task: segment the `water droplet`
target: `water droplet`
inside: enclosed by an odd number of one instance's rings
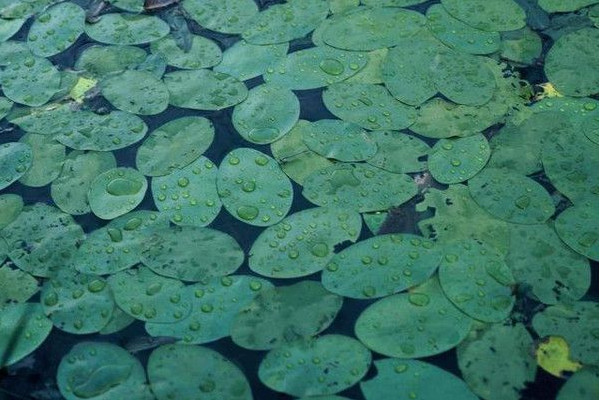
[[[319,65],[320,69],[327,74],[336,76],[341,75],[344,71],[344,65],[339,61],[335,59],[330,58],[322,60]]]
[[[253,220],[258,216],[259,212],[258,208],[255,207],[250,205],[243,205],[245,206],[241,206],[236,210],[237,214],[241,219],[249,221]]]
[[[417,306],[425,306],[429,304],[430,300],[429,296],[423,293],[410,293],[408,297],[409,302],[414,305]]]

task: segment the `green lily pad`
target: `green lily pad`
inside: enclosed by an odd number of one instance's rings
[[[187,289],[194,293],[192,312],[187,318],[175,323],[165,324],[146,322],[145,329],[151,336],[170,336],[178,338],[185,344],[200,344],[214,341],[228,336],[234,319],[238,312],[250,302],[256,294],[274,287],[269,281],[254,277],[242,275],[234,275],[222,277],[213,277],[187,287]]]
[[[469,180],[469,190],[474,200],[485,210],[496,217],[512,223],[529,224],[536,224],[543,223],[554,214],[555,208],[552,199],[546,190],[539,184],[526,176],[505,169],[485,168],[474,177]]]
[[[537,334],[541,337],[550,336],[561,336],[568,342],[570,350],[570,356],[573,360],[590,365],[598,365],[598,303],[590,301],[581,301],[579,302],[567,303],[551,306],[538,313],[533,317],[532,325]]]
[[[502,58],[522,64],[529,65],[533,64],[537,58],[539,58],[542,52],[542,40],[536,32],[526,27],[518,31],[504,32],[502,35],[501,54]]]
[[[6,66],[12,64],[17,64],[21,61],[28,57],[34,57],[26,43],[27,42],[8,40],[10,41],[0,42],[0,66]]]
[[[413,36],[425,26],[426,20],[423,15],[415,11],[398,8],[362,8],[347,13],[331,22],[323,33],[323,39],[328,45],[342,49],[358,51],[369,51],[398,45],[402,38]]]
[[[230,107],[242,102],[248,95],[248,91],[245,85],[236,79],[226,74],[214,72],[206,69],[199,70],[177,71],[169,73],[164,76],[164,81],[170,93],[170,104],[177,107],[188,108],[198,110],[218,110]]]
[[[7,115],[8,115],[14,103],[5,97],[1,96],[0,97],[0,120],[1,120]]]
[[[597,71],[598,49],[598,29],[592,28],[583,28],[560,37],[547,53],[543,70],[550,81],[560,93],[571,96],[582,97],[598,93],[598,75]]]
[[[304,90],[317,88],[343,81],[354,75],[367,64],[367,57],[361,53],[345,51],[328,47],[314,47],[293,52],[272,65],[266,72],[263,77],[266,82],[295,90]]]
[[[160,275],[180,280],[197,282],[207,278],[224,276],[235,272],[243,262],[245,257],[243,251],[235,239],[223,232],[212,229],[192,226],[177,226],[153,230],[143,245],[141,261],[153,271]]]
[[[10,142],[0,145],[0,189],[3,189],[11,184],[20,178],[31,168],[33,160],[33,152],[31,147],[29,144],[20,142]]]
[[[442,4],[446,11],[454,17],[480,30],[493,32],[498,31],[511,31],[519,29],[525,26],[526,22],[526,15],[524,10],[520,7],[518,3],[512,0],[472,0],[467,2],[460,0],[442,0]]]
[[[361,212],[384,210],[404,203],[417,194],[417,188],[412,178],[404,174],[396,174],[365,164],[352,164],[340,163],[314,172],[305,179],[304,184],[303,196],[311,202],[320,206],[340,207],[349,210],[355,210]]]
[[[27,18],[17,18],[13,19],[0,19],[0,43],[8,40],[16,34],[21,28],[25,22]]]
[[[363,213],[361,214],[366,225],[373,235],[377,235],[381,228],[389,217],[390,211],[377,211],[370,213]]]
[[[146,115],[158,114],[166,109],[169,103],[169,92],[164,84],[158,79],[148,72],[130,70],[118,75],[109,77],[102,81],[101,86],[102,94],[112,105],[121,110],[135,114]]]
[[[499,322],[507,318],[513,307],[515,300],[512,294],[512,286],[515,282],[510,268],[504,263],[503,256],[494,249],[471,238],[452,245],[447,245],[444,257],[439,268],[439,278],[442,289],[455,306],[473,318],[486,322]]]
[[[360,4],[360,0],[329,0],[329,6],[331,13],[335,14],[338,13],[342,13],[350,10],[356,7]]]
[[[216,180],[218,172],[216,166],[208,159],[202,156],[184,168],[176,170],[167,176],[156,177],[152,179],[152,193],[155,205],[162,212],[168,215],[172,222],[178,225],[205,226],[211,223],[220,212],[222,204],[217,192]]]
[[[324,287],[331,292],[347,297],[360,299],[377,298],[394,294],[402,291],[426,281],[436,270],[442,258],[442,252],[436,247],[434,242],[412,234],[388,234],[374,237],[354,244],[337,253],[331,258],[322,274],[322,282]]]
[[[145,50],[135,46],[109,46],[93,45],[83,50],[75,64],[75,69],[80,70],[99,78],[103,78],[112,73],[120,72],[140,64],[146,59],[147,55]]]
[[[124,270],[135,265],[141,261],[143,246],[146,241],[155,230],[168,227],[169,223],[166,215],[154,211],[142,210],[128,213],[111,221],[106,225],[91,232],[80,245],[74,260],[75,269],[83,273],[99,275],[113,274],[119,271]]]
[[[148,184],[146,178],[137,169],[123,167],[119,167],[104,172],[98,175],[92,182],[88,194],[88,202],[93,213],[97,216],[103,219],[112,219],[124,214],[132,210],[140,204],[144,197],[147,189]]]
[[[186,0],[183,4],[184,8],[190,16],[193,19],[200,25],[205,28],[218,32],[230,34],[238,34],[243,32],[253,18],[258,12],[258,8],[255,2],[251,0]]]
[[[34,134],[27,134],[20,138],[20,142],[30,146],[32,153],[32,162],[31,166],[18,181],[24,185],[34,187],[40,187],[48,185],[60,175],[65,158],[65,146],[47,136]]]
[[[540,301],[546,304],[555,304],[559,302],[571,302],[579,299],[584,296],[590,285],[591,273],[588,260],[584,257],[574,252],[561,241],[552,227],[548,225],[510,225],[510,247],[506,259],[506,264],[510,267],[517,282],[522,284],[529,285],[534,296]]]
[[[266,9],[256,14],[249,20],[245,30],[242,33],[242,38],[250,43],[263,45],[270,44],[284,43],[292,40],[303,37],[316,28],[319,23],[326,18],[329,10],[329,3],[325,0],[290,0],[286,3],[272,5]]]
[[[36,350],[44,341],[50,333],[52,326],[51,321],[44,316],[42,309],[39,303],[8,303],[0,307],[2,317],[0,320],[0,358],[2,367],[13,364],[17,362]]]
[[[9,19],[20,18],[25,18],[40,12],[45,8],[52,4],[55,0],[19,0],[15,1],[11,0],[2,0],[0,3],[0,17]]]
[[[126,350],[111,343],[95,342],[79,342],[68,353],[64,355],[58,367],[56,380],[61,394],[68,400],[80,400],[84,399],[103,400],[126,397],[132,400],[149,400],[153,398],[148,388],[144,369],[140,361],[130,354]]]
[[[175,40],[172,36],[168,36],[157,41],[152,42],[150,46],[151,52],[158,55],[166,61],[168,65],[184,69],[193,69],[208,68],[216,65],[220,63],[222,57],[222,53],[218,45],[213,41],[202,36],[196,35],[190,35],[191,47],[187,52],[179,48]]]
[[[170,31],[168,24],[159,18],[155,16],[140,14],[116,13],[103,14],[101,19],[93,24],[86,23],[85,28],[85,33],[94,40],[101,43],[123,45],[131,45],[148,43],[162,38],[168,35]]]
[[[269,45],[258,45],[249,43],[244,40],[240,40],[224,51],[222,61],[212,69],[216,72],[224,73],[234,77],[241,81],[251,79],[264,74],[270,66],[286,56],[289,47],[288,43],[275,44]]]
[[[420,4],[426,2],[426,0],[362,0],[361,3],[367,6],[374,7],[408,7],[414,5]]]
[[[430,7],[426,12],[428,26],[430,30],[438,39],[449,47],[461,51],[472,54],[488,54],[496,52],[500,47],[500,36],[498,32],[487,32],[473,27],[451,16],[440,3]]]
[[[31,55],[20,54],[22,57],[16,62],[7,64],[0,75],[0,82],[4,95],[12,101],[29,106],[39,106],[44,104],[49,101],[52,97],[60,88],[61,76],[59,72],[53,64],[44,58]]]
[[[599,392],[598,385],[599,381],[597,372],[591,369],[584,369],[584,370],[577,372],[567,380],[567,381],[559,390],[556,400],[568,400],[578,398],[583,400],[584,399],[594,400],[599,397]]]
[[[136,159],[136,165],[139,171],[148,176],[160,176],[167,175],[185,167],[197,160],[212,144],[214,137],[214,128],[211,121],[203,117],[189,116],[171,120],[152,131],[137,150]]]
[[[254,242],[249,253],[249,266],[251,270],[261,275],[273,278],[291,278],[309,275],[322,270],[333,255],[335,246],[340,243],[347,241],[356,242],[361,230],[360,214],[346,211],[319,207],[305,210],[292,214],[277,224],[264,230]]]
[[[576,252],[594,260],[598,261],[599,257],[598,248],[598,239],[599,235],[597,222],[598,216],[598,202],[597,198],[593,198],[588,201],[579,203],[572,207],[566,209],[556,218],[555,225],[556,232],[563,242]]]
[[[269,352],[261,362],[258,371],[258,376],[262,383],[276,391],[298,396],[327,395],[342,391],[354,385],[366,374],[371,364],[371,353],[357,340],[347,336],[339,335],[325,335],[315,339],[307,339],[288,344]]]
[[[290,181],[280,168],[275,160],[261,152],[250,148],[237,148],[226,155],[219,168],[217,179],[217,189],[222,202],[226,210],[237,219],[248,224],[258,226],[270,226],[282,220],[290,210],[293,198],[293,189]]]
[[[475,400],[479,399],[470,390],[466,383],[453,374],[431,364],[416,360],[390,359],[383,359],[374,361],[377,371],[377,375],[371,379],[360,383],[361,390],[367,400],[373,400],[397,398],[416,398],[424,400],[437,400],[443,398],[459,400]]]
[[[129,326],[137,320],[123,311],[115,304],[111,317],[108,322],[99,332],[100,335],[109,335],[120,331],[124,329]]]
[[[111,5],[123,10],[140,13],[144,10],[144,0],[112,0]]]
[[[494,324],[465,341],[457,348],[458,365],[462,373],[463,378],[474,393],[486,400],[518,400],[522,398],[521,390],[525,388],[528,382],[535,380],[537,364],[533,356],[534,341],[528,331],[520,322],[513,326],[505,326],[501,324]]]
[[[382,65],[389,51],[388,47],[371,51],[366,54],[367,58],[367,63],[364,68],[363,68],[354,75],[346,80],[346,82],[350,83],[383,84],[382,71]]]
[[[436,240],[441,243],[450,243],[464,239],[471,238],[483,242],[504,254],[508,251],[509,243],[509,233],[507,223],[492,216],[477,204],[470,195],[468,187],[460,184],[449,186],[446,190],[430,189],[424,194],[425,198],[423,202],[416,205],[416,211],[421,212],[425,211],[429,208],[435,209],[435,216],[419,221],[418,225],[419,229],[424,236]]]
[[[435,277],[405,293],[389,296],[379,300],[368,307],[362,312],[356,321],[355,332],[356,337],[372,351],[392,357],[407,358],[418,358],[438,354],[453,348],[465,338],[469,332],[473,320],[460,311],[445,297]]]
[[[281,168],[289,178],[302,185],[307,176],[313,172],[329,166],[333,164],[330,160],[309,149],[303,141],[305,134],[310,128],[311,122],[304,120],[299,120],[297,124],[288,133],[278,140],[272,143],[270,147],[273,155],[280,165]]]
[[[116,167],[116,160],[112,153],[108,152],[89,152],[73,151],[65,158],[60,175],[51,183],[50,192],[53,201],[62,211],[72,215],[82,215],[91,212],[87,196],[90,187],[94,179],[100,174]]]
[[[11,268],[7,263],[0,267],[0,308],[7,302],[14,302],[23,303],[25,302],[38,292],[39,289],[37,280],[29,274],[21,270]],[[8,248],[3,246],[7,246],[5,241],[0,238],[0,258],[4,257],[1,253]]]
[[[290,131],[298,120],[300,113],[300,103],[297,97],[291,90],[272,84],[265,84],[252,88],[248,93],[248,97],[234,108],[232,116],[232,122],[236,130],[245,140],[257,144],[266,144],[274,142]]]
[[[566,119],[572,124],[572,132],[583,132],[588,139],[597,144],[599,143],[598,120],[598,101],[590,98],[583,98],[564,97],[560,98],[551,98],[543,99],[535,104],[532,109],[536,113],[544,113],[549,110],[553,114],[544,114],[548,117],[552,116],[555,120]]]
[[[156,274],[146,267],[140,267],[122,271],[110,276],[108,280],[109,285],[113,292],[116,304],[125,312],[138,320],[162,323],[173,323],[185,318],[190,314],[192,305],[191,293],[183,290],[184,286],[183,282],[173,279],[164,277]]]
[[[234,320],[230,333],[233,341],[238,345],[244,348],[254,350],[266,350],[275,348],[302,338],[308,338],[316,335],[324,330],[332,323],[342,306],[343,299],[339,296],[331,293],[324,289],[320,283],[312,281],[302,281],[292,285],[276,287],[262,291],[254,297],[251,303],[242,308]]]
[[[185,399],[219,400],[223,399],[234,400],[253,400],[252,393],[248,381],[241,370],[232,362],[215,351],[204,347],[173,344],[162,346],[153,351],[148,361],[148,375],[152,391],[158,400]]]
[[[406,105],[394,99],[383,86],[378,85],[347,83],[339,83],[328,87],[323,93],[323,100],[326,107],[330,112],[342,120],[355,123],[366,129],[375,130],[381,130],[392,129],[397,130],[405,128],[413,124],[417,114],[415,108]]]
[[[57,328],[72,334],[86,334],[98,332],[108,323],[115,305],[112,294],[105,280],[97,276],[80,274],[69,271],[65,271],[45,282],[41,294],[42,304],[44,312]]]
[[[370,158],[366,161],[370,164],[390,172],[401,173],[419,172],[427,169],[427,163],[425,159],[428,155],[431,149],[425,142],[414,136],[399,132],[391,131],[375,131],[370,133],[370,138],[377,144],[377,152]]]
[[[35,276],[44,277],[51,277],[61,269],[69,265],[77,249],[77,245],[83,238],[83,230],[74,220],[71,216],[62,212],[57,208],[41,203],[37,203],[29,206],[25,206],[17,218],[9,225],[3,229],[1,233],[9,246],[9,251],[8,255],[15,265],[21,269]]]
[[[27,40],[30,49],[36,56],[47,57],[63,52],[73,44],[84,31],[85,15],[85,11],[75,3],[65,2],[54,5],[37,16],[29,30]]]
[[[324,157],[331,159],[348,162],[357,161],[363,161],[372,157],[377,152],[377,144],[371,139],[370,135],[359,126],[353,123],[337,120],[324,119],[310,123],[304,131],[303,140],[305,145],[311,150]]]
[[[480,134],[463,138],[442,139],[437,142],[430,153],[428,160],[428,168],[435,180],[441,183],[448,184],[452,184],[465,181],[476,175],[487,163],[491,153],[489,145],[483,134]]]
[[[22,211],[24,204],[22,197],[20,195],[11,193],[0,194],[0,230],[4,228],[14,221]]]
[[[575,11],[579,9],[593,4],[597,4],[597,0],[572,0],[568,2],[563,1],[559,0],[539,0],[538,3],[540,7],[544,10],[549,13],[560,12],[568,12]]]

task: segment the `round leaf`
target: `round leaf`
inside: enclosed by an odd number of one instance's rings
[[[88,194],[88,199],[92,212],[97,216],[103,219],[112,219],[124,214],[134,209],[144,199],[148,184],[145,177],[138,171],[132,168],[119,167],[104,172],[97,176],[91,184]]]

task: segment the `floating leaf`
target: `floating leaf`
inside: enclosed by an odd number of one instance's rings
[[[556,400],[568,400],[576,398],[588,400],[594,400],[599,397],[598,380],[598,374],[595,370],[589,369],[584,369],[576,373],[568,379],[566,383],[560,388]]]
[[[150,48],[152,53],[158,55],[166,61],[168,65],[183,69],[196,69],[212,67],[220,63],[222,56],[220,48],[214,41],[199,35],[190,35],[191,47],[187,52],[178,47],[176,40],[171,35],[151,43]]]
[[[75,64],[75,69],[83,71],[96,77],[101,78],[113,73],[121,72],[127,69],[131,69],[140,64],[146,59],[147,55],[145,50],[134,46],[109,46],[93,45],[83,50]]]
[[[401,173],[420,172],[427,168],[426,158],[430,151],[429,146],[417,137],[399,132],[391,131],[375,131],[370,133],[370,138],[376,142],[377,148],[377,153],[366,161],[370,164],[388,171],[396,173]]]
[[[63,52],[73,44],[84,31],[85,13],[83,9],[76,4],[68,2],[64,2],[55,5],[49,8],[37,16],[29,30],[27,40],[30,49],[36,56],[47,57]]]
[[[372,139],[369,134],[356,124],[337,120],[324,119],[310,123],[304,131],[303,139],[304,143],[309,149],[326,158],[347,162],[367,160],[373,156],[377,150],[377,145]]]
[[[502,58],[519,63],[527,65],[533,64],[537,58],[542,54],[542,41],[538,34],[534,31],[526,27],[518,31],[506,32],[502,34],[501,54]]]
[[[29,274],[18,269],[11,268],[8,263],[0,267],[0,308],[7,302],[13,302],[24,303],[35,294],[37,293],[39,289],[37,280]],[[4,256],[4,250],[6,250],[6,245],[4,240],[0,238],[0,261]]]
[[[19,31],[26,21],[26,18],[5,19],[1,18],[0,21],[0,42],[6,41],[15,35]]]
[[[478,29],[486,31],[511,31],[519,29],[525,26],[526,22],[526,17],[525,12],[514,0],[472,0],[467,2],[460,0],[442,0],[442,4],[446,11],[454,17]]]
[[[546,371],[557,377],[563,377],[565,372],[570,374],[582,368],[581,364],[570,359],[568,343],[561,336],[550,336],[537,345],[536,350],[536,359],[539,366]]]
[[[121,110],[135,114],[146,115],[150,115],[157,114],[163,111],[168,107],[169,99],[169,92],[163,83],[148,72],[132,70],[107,78],[101,82],[102,94],[112,105]]]
[[[92,212],[97,216],[103,219],[112,219],[124,214],[134,209],[144,199],[148,184],[146,178],[138,171],[132,168],[118,167],[104,172],[97,176],[91,184],[88,194],[88,199]]]
[[[48,185],[60,175],[65,157],[65,147],[50,137],[36,134],[27,134],[20,138],[20,142],[30,146],[32,153],[32,165],[18,181],[24,185],[34,187],[40,187]]]
[[[240,40],[224,51],[222,60],[218,65],[213,68],[214,71],[228,74],[242,81],[254,78],[265,73],[270,66],[286,56],[289,47],[288,43],[275,44],[269,45],[257,45],[249,43],[244,40]]]
[[[595,221],[598,219],[597,199],[591,200],[580,203],[563,211],[556,219],[555,228],[558,235],[569,247],[578,253],[594,260],[598,261],[599,257],[598,250],[598,236],[599,238],[598,226]]]
[[[5,97],[0,96],[0,120],[2,120],[10,111],[14,103]]]
[[[238,345],[244,348],[254,350],[265,350],[272,349],[297,340],[314,336],[323,331],[332,323],[342,306],[342,298],[325,290],[320,283],[312,281],[303,281],[289,286],[281,286],[265,290],[256,295],[250,304],[242,308],[234,320],[231,330],[232,340]]]
[[[93,24],[85,24],[85,33],[91,38],[101,43],[124,45],[131,45],[148,43],[165,37],[170,31],[168,24],[155,16],[140,14],[114,13],[104,14],[100,20]]]
[[[3,229],[16,219],[21,212],[23,208],[24,204],[22,197],[20,195],[11,193],[0,194],[0,229]]]
[[[44,104],[50,100],[55,93],[59,90],[61,78],[60,73],[51,62],[43,58],[30,55],[20,54],[21,58],[16,62],[7,64],[0,76],[0,82],[4,95],[12,101],[29,106],[39,106]]]
[[[433,242],[411,234],[388,234],[374,237],[357,243],[346,248],[331,258],[322,274],[322,282],[325,288],[332,292],[346,297],[362,299],[375,298],[386,296],[397,293],[424,282],[432,275],[439,265],[442,255]]]
[[[361,231],[361,222],[359,214],[342,210],[323,208],[313,208],[298,212],[287,217],[279,223],[264,230],[255,241],[249,253],[249,266],[251,270],[261,275],[274,278],[291,278],[309,275],[323,269],[328,261],[334,254],[334,249],[337,244],[347,241],[356,241]]]
[[[20,142],[10,142],[0,145],[0,189],[3,189],[11,184],[20,178],[31,168],[33,160],[33,152],[31,147],[29,144]]]
[[[427,165],[429,170],[436,181],[446,184],[452,184],[462,182],[471,178],[477,174],[487,163],[491,153],[490,148],[486,139],[482,134],[479,134],[463,138],[449,139],[442,139],[437,142],[433,148],[429,156]]]
[[[539,0],[539,6],[543,9],[549,13],[560,12],[568,12],[575,11],[581,8],[585,7],[589,5],[595,4],[598,2],[595,0],[573,0],[566,2],[559,0]]]
[[[202,27],[218,32],[230,34],[238,34],[243,32],[258,12],[258,8],[255,2],[251,0],[186,0],[183,5],[184,8],[190,16],[193,19]]]
[[[359,342],[351,337],[340,335],[325,335],[315,339],[302,340],[285,345],[268,353],[259,365],[258,376],[262,383],[276,391],[298,396],[307,396],[332,394],[342,391],[358,382],[366,373],[371,363],[371,353]]]

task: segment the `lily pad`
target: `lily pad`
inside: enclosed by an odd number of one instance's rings
[[[222,204],[217,192],[216,180],[218,172],[216,166],[208,159],[202,156],[184,168],[178,169],[166,176],[152,178],[152,193],[155,205],[162,212],[168,215],[172,222],[178,225],[205,226],[211,223],[220,212]]]
[[[10,111],[14,103],[5,97],[1,96],[0,97],[0,120],[2,120]]]
[[[103,219],[112,219],[124,214],[132,210],[140,204],[144,197],[147,189],[148,184],[146,178],[138,171],[132,168],[119,167],[104,172],[98,175],[92,182],[88,194],[88,199],[92,212],[97,216]]]
[[[370,164],[390,172],[401,173],[419,172],[427,169],[427,163],[425,159],[428,155],[430,151],[430,147],[424,142],[417,137],[403,133],[394,131],[374,131],[370,133],[370,138],[375,141],[377,148],[377,152],[370,158],[366,161]]]
[[[3,189],[11,184],[20,178],[31,168],[33,160],[33,152],[31,147],[29,144],[20,142],[10,142],[0,145],[0,189]]]
[[[56,380],[61,394],[68,400],[80,400],[84,399],[103,400],[126,397],[132,400],[149,400],[153,398],[148,388],[144,369],[140,361],[130,354],[126,350],[111,343],[95,342],[79,342],[68,353],[64,355],[58,367]]]
[[[93,24],[86,23],[85,27],[85,31],[88,36],[97,42],[109,44],[128,45],[144,44],[158,40],[168,35],[170,31],[168,24],[159,18],[155,16],[140,14],[116,13],[110,13],[102,15],[99,21]]]
[[[185,318],[190,314],[192,305],[191,293],[183,290],[184,286],[183,282],[155,274],[148,268],[143,266],[122,271],[110,276],[108,280],[109,285],[113,292],[116,304],[129,315],[139,320],[163,323],[173,323]]]
[[[274,64],[279,60],[285,57],[290,44],[286,43],[267,45],[258,45],[249,43],[244,40],[240,40],[224,51],[222,61],[212,69],[216,72],[225,73],[234,77],[241,81],[251,79],[266,73],[269,66]]]
[[[144,265],[148,266],[151,270],[160,275],[186,281],[200,281],[207,278],[224,276],[235,272],[244,261],[244,255],[243,251],[235,239],[223,232],[208,228],[189,226],[181,226],[177,227],[165,227],[161,229],[154,229],[144,242],[141,260]]]
[[[243,275],[231,276],[209,278],[193,285],[188,286],[187,290],[194,292],[192,312],[187,318],[175,323],[165,324],[146,322],[145,330],[153,336],[172,336],[180,339],[183,344],[200,344],[210,342],[228,336],[234,319],[238,312],[252,300],[254,296],[264,290],[274,288],[268,280]]]
[[[145,50],[135,46],[108,46],[94,45],[84,49],[78,58],[75,64],[75,69],[80,70],[99,78],[102,78],[112,73],[120,72],[127,69],[131,69],[140,64],[146,59],[147,55]]]
[[[571,302],[579,299],[584,296],[590,285],[591,273],[588,260],[584,257],[574,252],[561,241],[552,227],[548,225],[516,225],[510,224],[510,247],[506,259],[506,263],[511,269],[516,281],[522,284],[531,286],[532,293],[538,300],[546,304],[555,304],[561,302]]]
[[[402,291],[426,281],[436,270],[442,258],[442,252],[436,247],[434,242],[412,234],[388,234],[377,236],[354,244],[337,253],[331,258],[322,274],[322,282],[325,288],[332,292],[346,297],[362,299],[377,298],[394,294]]]
[[[208,68],[216,65],[220,63],[222,57],[222,53],[217,43],[207,38],[197,35],[190,35],[191,47],[187,52],[178,47],[176,41],[172,36],[168,36],[157,41],[152,42],[150,46],[151,52],[158,55],[166,61],[168,65],[183,69],[193,69]]]
[[[382,64],[388,53],[388,47],[371,51],[366,54],[367,58],[367,64],[356,74],[346,80],[348,83],[356,83],[379,84],[383,83],[382,72]]]
[[[579,203],[572,207],[567,208],[556,218],[555,227],[557,233],[561,240],[576,252],[594,260],[599,261],[598,245],[599,231],[596,222],[598,218],[598,203],[597,198],[593,198],[585,202]]]
[[[146,115],[151,115],[160,113],[168,107],[169,101],[169,92],[164,84],[158,79],[148,72],[130,70],[122,73],[105,79],[101,84],[102,95],[114,106],[121,110],[135,114]]]
[[[162,346],[153,351],[148,361],[148,375],[152,391],[158,400],[183,399],[190,399],[219,400],[223,399],[234,400],[253,400],[252,393],[248,381],[241,370],[231,361],[215,351],[204,347],[173,344]]]
[[[57,328],[72,334],[86,334],[98,332],[107,324],[111,317],[115,305],[112,294],[105,280],[97,276],[80,274],[69,271],[63,271],[56,276],[45,282],[41,293],[42,305],[45,313]]]
[[[306,396],[334,394],[352,386],[360,380],[367,372],[371,363],[371,353],[359,342],[351,337],[340,335],[325,335],[315,339],[302,340],[285,345],[268,353],[259,365],[258,376],[262,383],[276,391],[298,396]]]
[[[171,120],[152,131],[137,150],[136,159],[136,165],[139,171],[148,176],[160,176],[167,175],[190,164],[199,158],[212,144],[214,137],[214,128],[211,121],[203,117],[189,116]]]
[[[35,276],[44,277],[51,277],[70,263],[79,243],[83,238],[83,230],[74,220],[71,216],[62,212],[57,208],[41,203],[37,203],[29,206],[25,206],[17,218],[9,225],[3,229],[1,233],[9,246],[8,256],[19,268]]]
[[[509,222],[524,224],[536,224],[543,223],[555,213],[555,207],[549,194],[540,184],[525,176],[505,169],[485,168],[469,181],[469,190],[474,200],[484,209],[496,217]]]
[[[63,52],[73,44],[84,31],[85,13],[83,9],[76,4],[68,2],[64,2],[55,5],[49,8],[37,16],[29,30],[27,40],[30,49],[36,56],[47,57]]]
[[[535,31],[528,28],[524,28],[519,31],[505,32],[502,35],[501,54],[502,58],[522,64],[529,65],[533,64],[541,55],[543,45],[542,40]]]
[[[111,5],[123,10],[140,13],[144,10],[144,0],[112,0]]]
[[[404,203],[417,194],[417,188],[412,178],[404,174],[394,174],[366,164],[352,164],[340,163],[314,172],[305,179],[304,184],[303,196],[313,203],[322,206],[338,207],[348,210],[353,210],[361,212],[384,210]]]
[[[227,211],[238,220],[256,226],[270,226],[282,220],[290,210],[293,198],[293,189],[290,181],[280,168],[275,160],[259,151],[248,148],[237,148],[226,155],[219,168],[217,179],[217,189],[222,202]]]
[[[435,277],[405,293],[389,296],[379,300],[368,307],[362,312],[356,321],[355,336],[371,350],[390,357],[409,358],[418,358],[438,354],[453,348],[465,338],[469,332],[473,320],[460,311],[445,297]]]
[[[503,256],[494,249],[473,239],[446,246],[446,251],[439,268],[439,277],[441,286],[445,294],[454,304],[458,308],[473,318],[486,322],[499,322],[507,318],[513,307],[515,300],[513,296],[511,287],[515,282],[511,271],[508,266],[504,263]]]
[[[289,216],[277,224],[264,230],[255,241],[249,253],[249,266],[251,270],[261,275],[273,278],[291,278],[309,275],[323,269],[329,260],[334,254],[334,249],[337,244],[347,241],[356,242],[361,230],[361,222],[359,213],[318,207],[301,211]]]
[[[123,311],[115,304],[112,315],[108,322],[99,332],[100,335],[109,335],[120,331],[124,329],[129,326],[137,320]]]
[[[501,324],[494,324],[468,339],[459,346],[457,350],[458,364],[464,379],[474,393],[486,400],[518,400],[522,398],[521,390],[525,388],[527,383],[535,380],[537,365],[532,353],[533,345],[533,339],[523,324],[518,323],[513,326],[505,326]]]
[[[29,106],[39,106],[47,103],[60,88],[61,76],[59,72],[53,64],[45,58],[22,54],[22,57],[16,62],[7,64],[0,75],[0,82],[4,95],[12,101]]]
[[[477,174],[487,163],[491,153],[489,145],[486,139],[482,134],[479,134],[463,138],[449,139],[442,139],[437,142],[430,153],[428,160],[428,168],[435,180],[441,183],[448,184],[452,184],[462,182],[471,178]]]
[[[47,136],[34,134],[26,134],[19,141],[30,146],[32,153],[32,162],[31,166],[18,181],[24,185],[34,187],[40,187],[48,185],[60,175],[65,157],[65,146]]]
[[[460,0],[442,0],[442,4],[446,11],[454,17],[478,29],[491,32],[500,31],[511,31],[519,29],[525,26],[526,22],[526,15],[524,10],[520,7],[518,3],[512,0],[472,0],[467,2]]]
[[[242,38],[250,43],[263,45],[270,44],[284,43],[305,36],[314,29],[320,22],[326,18],[329,10],[329,3],[325,0],[290,0],[286,3],[272,5],[266,9],[256,14],[251,18],[242,34]]]
[[[22,197],[20,195],[11,193],[0,194],[0,230],[4,228],[14,221],[22,211],[24,204]]]
[[[25,18],[5,19],[1,18],[0,21],[0,42],[6,41],[15,35],[21,28],[27,19]]]
[[[299,339],[312,337],[323,331],[332,323],[342,306],[343,299],[339,296],[331,293],[324,289],[320,283],[312,281],[302,281],[289,286],[281,286],[264,290],[255,296],[251,303],[242,308],[234,320],[231,330],[231,338],[238,345],[244,348],[254,350],[266,350],[275,348]]]
[[[559,0],[539,0],[539,5],[541,8],[549,13],[562,12],[568,12],[575,11],[579,9],[593,4],[597,4],[597,0],[573,0],[566,2]]]
[[[580,301],[578,302],[568,303],[551,306],[538,313],[533,317],[532,325],[537,334],[541,337],[550,336],[560,336],[566,340],[570,347],[572,359],[588,365],[598,365],[598,303],[590,301]]]
[[[100,174],[116,167],[116,160],[112,153],[108,152],[89,152],[73,151],[65,158],[60,174],[52,183],[50,189],[51,197],[54,202],[62,211],[72,215],[82,215],[91,212],[87,196],[89,190],[94,179]]]
[[[50,333],[52,325],[51,321],[44,316],[42,309],[39,303],[8,303],[0,307],[2,317],[0,320],[0,364],[2,367],[13,364],[17,362],[36,350],[44,341]]]
[[[23,303],[25,302],[38,292],[39,289],[37,280],[29,274],[21,270],[11,268],[7,263],[0,267],[0,307],[2,307],[6,302],[14,302]],[[2,252],[7,248],[1,248],[6,245],[3,239],[0,239],[0,258],[3,258]]]
[[[170,104],[179,107],[200,110],[218,110],[230,107],[242,102],[248,95],[248,91],[245,85],[236,79],[226,74],[215,72],[205,69],[200,70],[176,71],[169,73],[164,76],[164,81],[170,93]]]
[[[295,90],[305,90],[318,88],[343,81],[354,75],[367,64],[367,57],[361,53],[345,51],[328,47],[314,47],[297,51],[289,54],[284,58],[269,67],[263,77],[266,82]]]
[[[355,123],[366,129],[375,130],[381,130],[392,129],[397,130],[405,128],[413,124],[416,118],[416,109],[406,105],[394,99],[382,85],[339,83],[328,87],[323,93],[323,100],[326,107],[330,112],[342,120]]]
[[[255,2],[251,0],[186,0],[183,5],[190,17],[203,27],[217,32],[231,34],[238,34],[243,32],[253,18],[258,12],[258,8]]]
[[[166,215],[154,211],[142,210],[128,213],[111,221],[106,225],[91,232],[80,246],[74,260],[75,268],[82,273],[100,275],[113,274],[119,271],[124,270],[135,265],[141,261],[143,246],[146,240],[154,231],[170,226]]]
[[[303,139],[304,143],[309,149],[326,158],[347,162],[367,160],[373,156],[377,150],[377,145],[371,138],[369,134],[356,124],[337,120],[323,119],[311,123],[304,132]]]
[[[378,373],[374,378],[361,382],[360,387],[367,400],[375,400],[397,398],[418,398],[424,400],[436,400],[443,398],[458,400],[475,400],[479,399],[470,390],[465,382],[445,370],[428,363],[416,360],[390,359],[383,359],[374,361]]]
[[[245,140],[257,144],[266,144],[274,142],[290,131],[298,120],[300,113],[300,102],[292,91],[273,84],[264,84],[251,89],[248,93],[248,97],[234,108],[232,116],[232,121],[236,130]]]
[[[576,398],[590,400],[598,398],[599,394],[598,383],[598,373],[591,369],[585,369],[576,373],[568,379],[566,383],[560,388],[556,400],[568,400]]]

